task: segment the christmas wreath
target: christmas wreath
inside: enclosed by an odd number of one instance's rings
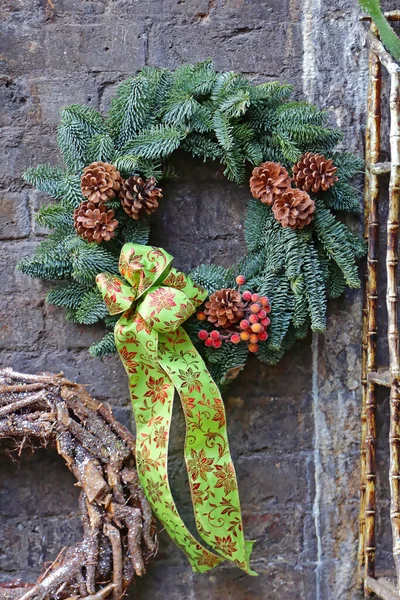
[[[199,158],[221,162],[227,178],[241,185],[251,180],[244,230],[247,248],[240,260],[229,269],[216,265],[199,265],[189,277],[208,292],[208,299],[184,327],[199,348],[217,384],[221,386],[242,368],[250,351],[266,364],[276,364],[297,339],[305,338],[308,330],[323,331],[326,325],[327,299],[339,297],[347,287],[359,288],[356,259],[364,253],[364,242],[337,218],[337,213],[359,211],[358,193],[347,181],[363,168],[360,159],[348,153],[335,151],[342,134],[327,125],[327,114],[309,104],[291,100],[292,86],[273,82],[256,85],[234,72],[217,73],[209,61],[193,65],[184,64],[174,71],[146,66],[141,72],[121,83],[106,118],[88,106],[73,105],[63,109],[57,139],[65,167],[41,165],[26,170],[24,179],[55,199],[54,203],[43,206],[36,215],[37,222],[54,230],[38,246],[34,256],[24,259],[18,266],[25,274],[49,280],[61,280],[48,294],[47,302],[66,308],[68,320],[87,325],[103,320],[107,328],[113,329],[118,317],[109,313],[94,279],[101,271],[117,275],[120,250],[125,243],[147,245],[152,213],[166,201],[159,182],[174,175],[174,155],[181,150]],[[117,351],[112,331],[89,349],[94,357]]]

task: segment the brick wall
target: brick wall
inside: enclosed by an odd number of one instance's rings
[[[2,142],[0,221],[0,259],[1,363],[25,371],[63,370],[68,377],[87,384],[95,397],[109,401],[123,423],[131,422],[126,378],[117,357],[102,360],[90,358],[85,347],[102,336],[99,329],[68,324],[62,310],[44,304],[46,286],[14,270],[16,262],[31,253],[44,232],[34,224],[33,214],[44,198],[22,182],[21,173],[27,166],[58,160],[55,133],[61,107],[77,101],[105,110],[117,83],[146,64],[171,67],[212,57],[218,68],[239,70],[258,82],[276,78],[295,84],[296,94],[329,109],[335,122],[343,129],[348,149],[363,152],[367,58],[356,0],[176,0],[3,0],[3,19]],[[231,446],[238,472],[247,536],[256,540],[253,565],[261,575],[255,579],[227,566],[203,576],[193,574],[179,551],[161,533],[159,555],[144,579],[136,582],[131,598],[210,600],[215,598],[271,600],[341,600],[356,598],[355,585],[357,532],[360,383],[361,294],[353,293],[331,305],[327,332],[300,343],[276,368],[264,368],[254,360],[225,396]],[[0,491],[0,579],[35,578],[44,562],[54,558],[61,546],[80,538],[76,491],[72,477],[55,454],[42,450],[33,455],[25,452],[17,465],[2,455],[0,463],[3,475]],[[224,181],[216,166],[203,166],[189,160],[181,165],[181,179],[166,188],[165,199],[155,221],[153,240],[175,255],[177,267],[186,269],[206,260],[228,265],[243,249],[242,222],[248,192]],[[177,408],[171,450],[171,479],[183,514],[190,520],[190,501],[181,460],[184,426]],[[390,549],[389,526],[382,522],[386,551]],[[395,9],[395,0],[385,5]]]

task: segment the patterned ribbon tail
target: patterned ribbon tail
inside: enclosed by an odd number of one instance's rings
[[[249,565],[252,543],[244,539],[239,496],[235,472],[229,450],[224,406],[218,389],[201,358],[181,325],[204,300],[206,293],[183,274],[171,267],[172,257],[161,249],[127,243],[122,249],[119,267],[125,281],[113,275],[101,274],[97,277],[97,283],[111,314],[123,313],[115,327],[115,339],[117,348],[127,373],[137,429],[136,452],[139,478],[155,514],[175,542],[185,553],[195,571],[203,572],[212,568],[225,559],[232,561],[247,573],[255,576]],[[187,529],[177,510],[170,488],[168,474],[168,450],[173,403],[175,389],[179,394],[186,421],[185,457],[196,525],[201,537],[216,554],[198,542]]]

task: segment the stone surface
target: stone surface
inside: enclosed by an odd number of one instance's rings
[[[276,78],[294,83],[295,94],[330,110],[332,121],[344,129],[344,145],[351,150],[363,152],[367,63],[363,31],[357,1],[274,0],[3,0],[2,46],[3,72],[1,91],[2,157],[0,179],[0,260],[1,364],[28,371],[63,370],[67,376],[85,384],[93,395],[111,403],[123,423],[132,425],[126,378],[117,356],[101,360],[90,358],[85,347],[102,336],[99,328],[79,327],[66,322],[63,311],[46,305],[44,299],[49,286],[15,271],[17,261],[30,254],[45,231],[33,223],[33,212],[46,198],[25,185],[20,175],[24,168],[42,162],[58,163],[55,130],[60,109],[74,101],[106,110],[118,82],[147,63],[170,67],[212,57],[219,69],[236,69],[257,82]],[[135,583],[130,597],[138,599],[243,600],[353,600],[358,597],[356,578],[360,385],[361,294],[354,292],[331,305],[327,332],[302,341],[276,367],[266,369],[253,359],[225,396],[231,446],[238,473],[247,536],[255,540],[254,565],[261,575],[255,579],[227,566],[203,576],[192,573],[182,553],[161,532],[159,553],[146,576]],[[1,453],[2,485],[0,492],[0,580],[35,579],[45,562],[54,558],[61,547],[79,539],[80,529],[73,478],[52,450],[24,454],[15,463]],[[156,213],[151,241],[171,251],[179,268],[188,269],[203,261],[229,265],[243,248],[243,215],[249,192],[225,181],[218,166],[201,164],[179,157],[180,179],[167,185],[162,209]],[[171,456],[171,482],[180,510],[189,524],[193,520],[182,455],[184,424],[178,401],[175,407]],[[378,564],[388,567],[391,563],[387,500],[382,501],[377,524],[380,541]],[[378,491],[387,498],[387,446],[378,447]],[[387,397],[379,400],[378,430],[387,436]],[[386,344],[379,345],[379,356],[385,361]],[[396,8],[397,0],[382,3],[388,9]]]

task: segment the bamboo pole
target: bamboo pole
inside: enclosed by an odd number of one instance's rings
[[[371,48],[370,59],[371,66],[370,111],[371,126],[370,137],[370,154],[367,158],[367,168],[369,172],[368,183],[369,187],[368,196],[368,249],[367,272],[367,357],[366,372],[376,371],[377,317],[377,276],[379,221],[378,216],[379,184],[379,177],[371,171],[371,166],[378,162],[380,158],[381,95],[381,64],[375,53]],[[375,384],[367,378],[365,404],[365,529],[364,552],[364,580],[368,577],[375,578],[375,554],[376,550],[375,537],[376,493],[376,426],[375,419],[376,407]],[[367,588],[366,595],[368,598],[371,594]]]
[[[397,276],[400,206],[400,65],[395,63],[391,72],[390,103],[390,135],[391,169],[389,188],[389,206],[387,226],[387,249],[386,258],[387,288],[386,301],[388,317],[388,338],[390,369],[392,380],[390,399],[390,466],[389,470],[391,501],[390,512],[393,542],[393,552],[397,577],[397,587],[400,592],[400,386],[399,331],[397,316],[398,308]]]
[[[361,589],[363,584],[365,557],[365,494],[366,484],[365,480],[366,466],[366,409],[367,387],[367,362],[368,346],[367,342],[368,322],[368,300],[367,295],[368,271],[366,267],[365,272],[365,278],[362,313],[363,317],[362,346],[362,373],[361,377],[362,395],[361,420],[360,474],[360,500],[359,523],[358,567],[358,584]],[[371,148],[372,108],[372,62],[370,59],[369,66],[367,105],[367,119],[365,137],[365,148],[366,164],[364,190],[364,239],[368,243],[369,196],[369,179],[370,171],[369,167]]]

